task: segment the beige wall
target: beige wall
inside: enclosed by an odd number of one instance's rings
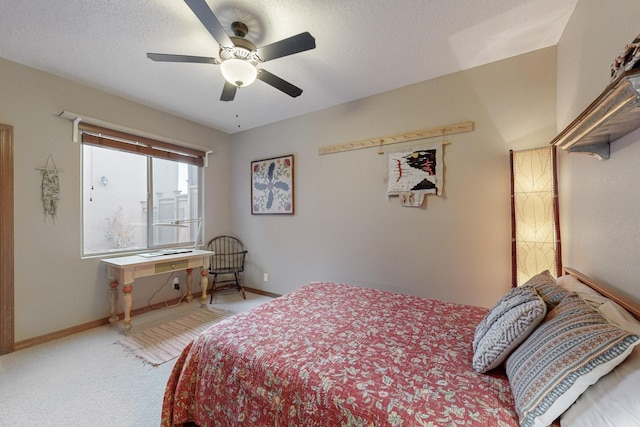
[[[20,341],[108,316],[105,271],[97,259],[80,259],[80,147],[71,141],[71,123],[54,116],[65,109],[146,132],[207,147],[214,151],[206,176],[206,237],[233,231],[249,246],[248,285],[283,294],[313,280],[342,281],[464,303],[491,306],[510,286],[510,234],[508,150],[543,146],[555,135],[556,48],[550,48],[230,136],[93,89],[0,59],[0,122],[15,126],[16,263],[15,270],[16,341]],[[445,197],[429,197],[426,209],[401,208],[397,199],[386,200],[383,158],[374,149],[319,156],[316,150],[322,146],[468,120],[476,122],[475,132],[451,136],[445,151]],[[253,160],[291,153],[296,156],[296,215],[285,217],[249,215],[249,164]],[[34,168],[42,166],[50,152],[63,172],[61,176],[62,197],[57,222],[45,221],[40,200],[40,173]],[[156,278],[137,281],[134,291],[134,308],[145,306],[150,295],[164,284]],[[171,289],[156,296],[159,301],[175,296]],[[269,283],[262,283],[263,272],[269,273]]]
[[[233,231],[246,242],[249,249],[247,279],[250,285],[283,294],[314,280],[346,282],[463,303],[490,306],[509,289],[511,263],[509,150],[545,146],[555,135],[556,48],[548,48],[540,51],[428,81],[282,122],[232,135]],[[450,136],[444,157],[446,168],[444,197],[428,196],[426,209],[402,208],[397,199],[386,199],[383,157],[370,149],[319,156],[316,151],[322,146],[459,122],[467,120],[475,121],[475,132]],[[295,216],[251,216],[250,211],[250,161],[292,153],[295,155]],[[263,283],[264,272],[269,273],[269,283]]]
[[[583,154],[560,153],[560,203],[564,263],[602,280],[640,299],[640,220],[640,168],[640,130],[636,131],[611,144],[611,159],[599,161]],[[609,83],[610,63],[640,31],[637,18],[640,14],[640,2],[633,0],[580,0],[558,46],[558,94],[557,109],[559,130],[563,129],[591,103]]]
[[[0,60],[0,123],[14,126],[15,236],[15,340],[19,341],[67,328],[108,316],[106,271],[97,259],[81,259],[80,145],[71,141],[71,122],[56,117],[63,109],[153,134],[213,149],[206,175],[205,191],[216,196],[207,199],[206,210],[208,221],[206,227],[208,237],[230,228],[229,194],[229,137],[225,134],[59,78],[4,60]],[[60,174],[61,198],[57,221],[45,220],[40,195],[41,176],[36,168],[44,165],[50,153],[58,166],[65,171]],[[150,295],[163,284],[159,280],[146,279],[136,282],[134,293],[134,308],[145,306]],[[174,290],[158,293],[159,301],[177,296]]]

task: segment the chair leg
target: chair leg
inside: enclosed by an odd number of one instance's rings
[[[238,290],[241,291],[244,300],[245,299],[246,301],[246,297],[245,292],[243,287],[240,283],[239,273],[234,273],[234,274],[237,287]]]
[[[214,293],[215,287],[215,283],[218,275],[214,274],[210,293],[210,304],[214,303],[213,302]]]

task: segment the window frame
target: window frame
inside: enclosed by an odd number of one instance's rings
[[[112,149],[146,157],[146,202],[147,206],[146,219],[146,248],[130,248],[116,249],[99,252],[86,252],[85,243],[85,214],[84,209],[85,197],[82,191],[81,249],[83,258],[101,257],[111,255],[120,255],[128,253],[142,253],[170,247],[196,247],[202,243],[204,232],[204,178],[207,152],[205,151],[116,130],[83,122],[79,122],[78,127],[81,137],[81,150],[87,145],[107,149]],[[158,237],[157,226],[154,222],[153,163],[154,158],[182,163],[197,167],[197,183],[198,187],[197,202],[197,212],[195,218],[174,219],[176,226],[181,222],[197,224],[195,239],[186,242],[163,244],[154,244]],[[81,169],[82,177],[81,182],[84,182],[84,171],[86,166],[83,161]]]

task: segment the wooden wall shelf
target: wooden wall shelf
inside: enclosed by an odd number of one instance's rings
[[[610,143],[640,127],[640,70],[632,70],[626,72],[615,80],[566,128],[550,143],[568,151],[588,153],[600,159],[608,159],[610,154]]]

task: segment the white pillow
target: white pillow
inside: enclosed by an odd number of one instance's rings
[[[472,364],[475,371],[484,373],[499,366],[507,357],[535,328],[544,318],[546,311],[546,304],[531,287],[520,288],[514,288],[498,301],[476,328],[473,345],[474,352]]]
[[[577,278],[571,275],[564,275],[556,279],[556,283],[569,291],[575,292],[588,302],[592,307],[596,308],[603,303],[610,300],[599,293],[587,285],[578,280]]]
[[[560,418],[562,427],[614,427],[638,425],[640,418],[640,392],[638,388],[640,381],[640,347],[636,347],[628,358],[611,372],[589,387],[571,407]]]
[[[611,322],[630,332],[640,335],[640,322],[621,306],[612,300],[609,300],[598,307],[598,311]]]

